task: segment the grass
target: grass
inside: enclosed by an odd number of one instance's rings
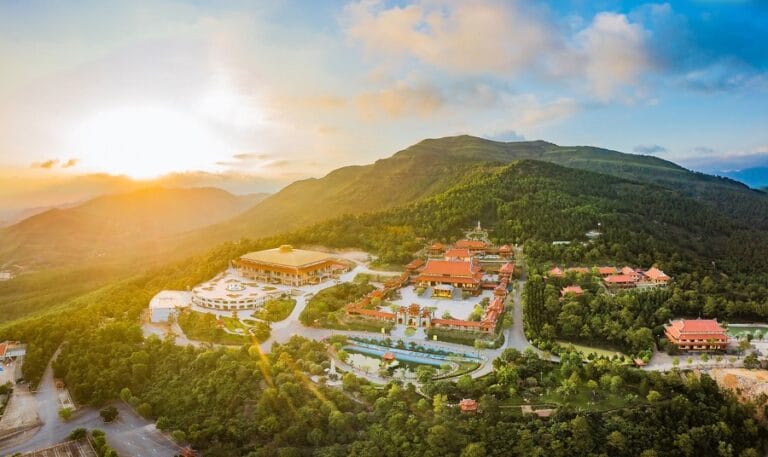
[[[762,332],[764,336],[768,336],[768,327],[745,326],[733,327],[735,326],[730,326],[727,331],[728,335],[734,337],[739,337],[750,333],[754,335],[757,332]]]
[[[239,345],[251,342],[251,337],[247,331],[249,328],[237,320],[230,317],[224,317],[220,318],[226,328],[231,331],[239,328],[245,330],[242,335],[227,333],[224,329],[219,327],[218,320],[214,315],[206,313],[201,313],[187,310],[179,315],[178,322],[185,335],[191,340],[228,345]],[[270,334],[269,325],[259,322],[255,327],[254,337],[260,342],[266,340]]]
[[[602,348],[583,345],[570,342],[563,340],[556,340],[557,343],[564,347],[573,346],[574,349],[582,353],[585,358],[591,353],[593,353],[597,356],[601,356],[611,358],[615,355],[619,357],[623,357],[628,358],[628,356],[617,350],[614,350]]]

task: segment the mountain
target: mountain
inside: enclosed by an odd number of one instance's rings
[[[199,228],[231,218],[265,198],[264,194],[237,196],[216,188],[197,188],[183,189],[151,188],[131,192],[98,197],[71,208],[54,208],[35,215],[13,225],[0,230],[0,264],[12,261],[23,265],[44,266],[74,263],[83,263],[99,259],[107,260],[114,255],[124,255],[133,258],[163,249],[158,245],[164,238]]]
[[[752,188],[758,189],[768,187],[768,167],[753,167],[736,170],[723,170],[713,171],[714,175],[727,177],[741,182]]]
[[[550,162],[568,167],[602,173],[639,182],[653,183],[680,192],[747,224],[768,228],[768,200],[764,195],[732,180],[690,171],[673,163],[656,157],[630,154],[588,146],[561,146],[543,141],[501,142],[465,135],[425,140],[369,165],[340,168],[321,178],[298,181],[269,197],[248,211],[224,223],[205,228],[184,238],[183,243],[189,245],[200,244],[203,240],[218,241],[232,240],[244,237],[262,237],[294,229],[342,214],[357,214],[394,207],[438,194],[474,176],[482,175],[489,167],[518,160],[533,160]]]

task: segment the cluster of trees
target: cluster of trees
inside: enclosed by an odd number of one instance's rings
[[[548,281],[538,275],[533,275],[529,279],[523,292],[526,330],[532,338],[550,342],[560,337],[570,341],[579,341],[600,346],[607,344],[620,348],[632,354],[639,354],[650,351],[653,347],[656,336],[663,334],[663,325],[679,311],[675,306],[672,291],[663,289],[642,292],[611,295],[604,293],[593,294],[588,288],[584,294],[577,296],[571,294],[561,297],[560,289],[562,281],[552,279]]]
[[[287,318],[293,310],[296,304],[296,300],[287,296],[268,300],[259,311],[254,316],[265,321],[276,322],[281,321]]]
[[[332,326],[338,323],[338,314],[346,305],[355,301],[361,298],[373,290],[374,286],[370,285],[366,280],[362,282],[357,282],[343,283],[321,290],[310,299],[299,317],[300,321],[307,326],[316,325],[316,321],[320,322],[320,326]]]

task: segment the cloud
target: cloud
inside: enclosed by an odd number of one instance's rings
[[[584,74],[596,95],[602,99],[610,99],[619,87],[636,83],[641,75],[654,67],[646,47],[647,32],[641,25],[630,23],[626,15],[611,13],[601,13],[596,15],[591,25],[577,34],[576,38],[578,59],[582,62]]]
[[[69,168],[74,167],[78,164],[79,160],[79,159],[74,158],[70,158],[61,165],[62,168]]]
[[[654,68],[653,60],[647,48],[649,32],[640,24],[632,22],[626,15],[607,12],[598,13],[585,28],[579,20],[574,30],[558,25],[529,2],[517,1],[474,0],[463,2],[447,0],[421,0],[406,6],[387,6],[378,1],[364,0],[346,5],[341,24],[350,42],[361,47],[366,56],[380,64],[379,68],[411,69],[418,64],[450,75],[476,77],[486,75],[504,79],[516,76],[532,75],[540,79],[569,84],[581,82],[603,101],[613,98],[620,88],[637,84],[643,74]]]
[[[349,4],[345,9],[342,24],[349,39],[359,44],[371,55],[397,59],[414,58],[433,66],[457,73],[472,74],[491,72],[515,72],[526,67],[539,56],[540,52],[549,45],[551,35],[546,24],[531,11],[526,10],[520,3],[506,3],[498,1],[473,0],[459,2],[423,0],[406,6],[394,6],[387,8],[380,1],[364,1]]]
[[[357,105],[363,118],[371,120],[389,117],[390,118],[409,116],[426,116],[432,114],[442,107],[444,100],[439,90],[434,86],[423,84],[413,87],[403,83],[397,83],[396,85],[376,91],[364,92],[357,97]]]
[[[668,152],[668,150],[664,147],[660,145],[652,144],[648,144],[646,145],[638,145],[633,148],[633,152],[640,154],[651,155]]]
[[[490,139],[498,141],[506,142],[510,142],[525,141],[526,139],[525,137],[514,130],[508,130],[485,135]]]
[[[708,155],[715,154],[716,150],[710,147],[703,146],[699,146],[694,148],[693,147],[693,152],[697,154]]]
[[[261,160],[267,160],[270,156],[265,154],[247,153],[240,153],[232,156],[233,159],[242,161]]]
[[[51,159],[39,162],[34,162],[31,164],[32,168],[48,169],[52,169],[53,168],[59,163],[59,159]]]

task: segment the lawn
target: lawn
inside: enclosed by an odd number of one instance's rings
[[[564,347],[573,346],[575,350],[579,351],[583,354],[585,358],[591,353],[594,353],[597,357],[601,356],[611,358],[615,355],[619,357],[624,357],[626,360],[628,357],[620,351],[583,345],[570,342],[563,340],[556,340],[557,343]]]
[[[231,331],[238,329],[243,329],[243,335],[237,335],[226,332],[223,328],[220,328],[217,318],[211,314],[192,311],[184,311],[178,318],[179,325],[184,333],[189,339],[217,344],[236,345],[244,344],[251,341],[251,336],[248,332],[249,328],[237,320],[229,317],[222,317],[220,319],[224,327]],[[263,341],[267,339],[271,333],[268,325],[259,321],[255,326],[254,336],[259,341]]]
[[[757,335],[755,334],[760,334],[765,335],[762,337],[768,336],[768,327],[744,326],[729,326],[727,332],[729,336],[736,338],[742,337],[748,334]]]

